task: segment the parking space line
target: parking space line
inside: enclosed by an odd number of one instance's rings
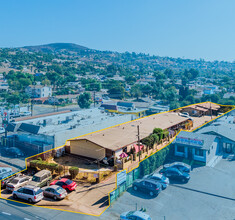
[[[2,214],[6,215],[10,215],[8,216],[12,215],[10,213],[2,212]]]

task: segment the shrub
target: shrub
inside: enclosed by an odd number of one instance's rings
[[[71,167],[70,169],[69,167],[69,172],[73,180],[75,177],[76,177],[79,172],[79,168],[77,167]]]
[[[59,175],[63,172],[64,168],[62,165],[58,165],[56,168],[56,173],[60,174]]]
[[[47,165],[48,163],[44,161],[38,161],[37,166],[40,170],[46,169],[47,167]]]
[[[159,142],[163,137],[163,130],[160,128],[154,128],[153,133],[158,135],[159,139]]]
[[[37,162],[38,164],[39,160],[31,160],[30,163],[30,167],[35,168],[37,167]]]
[[[37,158],[38,161],[42,161],[42,158],[40,157]]]
[[[58,165],[58,164],[53,163],[49,163],[48,165],[47,163],[47,169],[48,169],[53,173],[55,170],[56,172],[56,169]]]

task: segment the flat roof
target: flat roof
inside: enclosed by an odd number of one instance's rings
[[[70,113],[73,111],[69,110],[64,110],[66,111],[55,112],[44,114],[34,116],[24,117],[16,118],[14,119],[15,121],[16,122],[29,120],[34,119],[46,117],[50,116],[54,116],[66,113]]]
[[[140,140],[148,136],[152,133],[154,128],[168,129],[169,128],[176,125],[189,120],[189,119],[178,115],[178,113],[168,112],[166,113],[161,113],[142,118],[120,125],[101,131],[96,132],[79,138],[74,139],[70,139],[70,141],[87,140],[96,144],[104,148],[109,149],[114,151],[133,143],[137,142],[137,125],[139,125],[140,135]]]
[[[197,104],[185,107],[184,107],[181,109],[190,108],[202,111],[208,111],[209,109],[216,110],[220,109],[220,106],[213,103],[206,102],[206,103]]]

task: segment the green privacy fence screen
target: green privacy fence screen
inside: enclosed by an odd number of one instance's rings
[[[139,168],[137,168],[133,170],[128,173],[127,174],[126,178],[126,182],[125,182],[119,186],[117,186],[117,187],[114,191],[110,193],[110,204],[115,201],[118,197],[122,195],[123,191],[124,193],[128,187],[132,185],[135,180],[139,178],[139,173],[140,175]]]

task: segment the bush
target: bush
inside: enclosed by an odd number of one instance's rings
[[[48,163],[44,161],[38,161],[37,166],[40,170],[46,169],[47,167],[47,165]]]
[[[63,172],[64,168],[62,165],[58,165],[56,168],[56,173],[60,174],[59,175]]]
[[[79,172],[79,168],[77,167],[71,167],[70,169],[69,167],[69,172],[73,180],[75,177],[76,177]]]
[[[30,167],[35,168],[37,167],[37,162],[38,164],[39,160],[31,160],[30,163]]]
[[[53,163],[49,163],[48,165],[47,163],[47,169],[48,169],[53,173],[55,170],[56,172],[56,169],[58,165],[58,164]]]
[[[40,157],[37,158],[38,161],[42,161],[42,158]]]
[[[163,130],[160,128],[154,128],[153,133],[158,135],[159,139],[159,141],[161,141],[163,137]]]

